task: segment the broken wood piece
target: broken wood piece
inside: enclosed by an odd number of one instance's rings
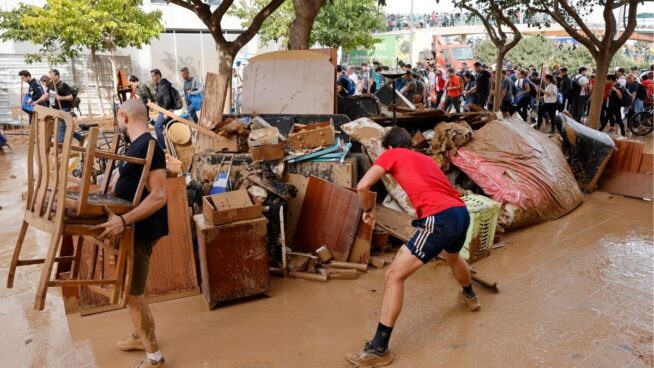
[[[248,139],[248,143],[249,147],[256,147],[270,145],[275,145],[279,143],[279,130],[275,127],[270,128],[266,128],[258,129],[251,130]]]
[[[312,281],[327,282],[328,280],[328,276],[320,274],[315,274],[304,272],[290,272],[289,275],[294,278],[299,279],[309,280]]]
[[[412,146],[415,148],[425,148],[429,147],[429,143],[425,137],[423,136],[422,132],[418,130],[414,135],[412,138]]]
[[[264,128],[273,128],[273,126],[259,116],[255,116],[252,120],[250,124],[250,127],[251,131]],[[287,138],[278,131],[278,137],[279,141],[284,142]]]
[[[372,265],[375,268],[382,268],[385,266],[386,262],[385,260],[379,257],[373,256],[371,256],[369,261],[371,266]]]
[[[310,149],[320,147],[331,146],[335,141],[335,133],[333,124],[329,121],[307,125],[295,124],[292,128],[288,135],[287,145],[291,151],[298,151],[306,149]]]
[[[288,264],[288,268],[290,272],[303,272],[307,270],[312,255],[299,253],[291,253],[288,255],[289,259]]]
[[[361,264],[348,262],[332,261],[328,265],[334,268],[349,269],[354,269],[359,271],[366,272],[368,268],[367,264]]]
[[[254,147],[250,146],[250,152],[254,161],[269,161],[280,160],[284,158],[286,154],[285,149],[285,143],[276,143],[278,144],[265,145]]]
[[[167,110],[160,107],[153,102],[149,102],[147,105],[149,108],[166,116],[174,120],[184,124],[210,137],[215,138],[217,137],[217,133],[209,129],[194,123],[191,121],[183,118]]]
[[[339,269],[329,268],[331,269],[327,269],[327,272],[329,279],[357,279],[358,275],[358,271],[355,269]]]
[[[321,262],[326,263],[330,261],[333,257],[331,253],[327,247],[326,246],[322,246],[316,250],[316,253],[321,261]]]

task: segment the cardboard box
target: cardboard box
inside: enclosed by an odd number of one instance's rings
[[[285,143],[282,142],[277,144],[267,145],[255,147],[250,147],[250,152],[254,161],[258,161],[261,160],[266,161],[279,160],[285,158]]]
[[[287,142],[287,146],[293,151],[297,151],[319,147],[331,146],[335,140],[335,131],[330,121],[307,125],[295,124],[289,133]]]
[[[255,219],[262,216],[262,209],[261,205],[254,205],[251,200],[246,190],[239,190],[203,197],[203,211],[206,222],[212,225],[220,225],[240,221]]]
[[[213,141],[213,148],[215,152],[235,152],[233,153],[239,152],[239,139],[237,135],[233,135],[225,137],[218,135]]]
[[[269,145],[274,145],[279,143],[279,130],[275,127],[269,128],[255,129],[251,130],[248,139],[248,146],[252,148],[253,147],[257,147]]]

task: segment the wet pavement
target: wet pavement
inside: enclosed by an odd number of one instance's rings
[[[448,268],[429,263],[407,281],[404,309],[393,332],[390,346],[396,357],[393,367],[652,367],[654,260],[652,203],[598,192],[587,197],[580,207],[562,219],[512,232],[505,237],[504,246],[473,265],[485,278],[498,280],[501,293],[491,294],[477,286],[483,307],[478,313],[468,312],[455,301],[459,289]],[[383,270],[374,270],[356,280],[334,280],[324,284],[301,280],[273,278],[271,295],[209,310],[201,296],[152,304],[161,349],[170,367],[237,368],[348,367],[342,356],[347,352],[360,349],[376,328],[383,286]],[[21,193],[26,182],[24,146],[0,157],[0,308],[0,367],[127,367],[141,359],[141,352],[121,352],[114,347],[115,341],[126,336],[131,329],[126,311],[113,311],[85,317],[74,315],[66,318],[59,289],[49,290],[45,312],[33,312],[32,308],[40,266],[20,267],[13,290],[4,288],[9,263],[22,217]],[[30,229],[23,248],[26,256],[44,255],[48,237]]]

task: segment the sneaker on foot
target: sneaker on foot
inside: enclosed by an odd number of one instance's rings
[[[472,296],[466,295],[463,291],[459,291],[459,301],[461,304],[465,304],[470,311],[477,311],[480,307],[480,303],[477,296],[475,295],[471,297]]]
[[[129,336],[126,339],[120,340],[116,343],[116,347],[120,349],[125,351],[136,350],[144,350],[145,347],[142,341],[139,337],[135,332],[130,332]]]
[[[135,368],[167,368],[167,365],[164,358],[162,358],[158,361],[149,360],[146,356],[139,364],[134,367]]]
[[[377,352],[370,342],[366,342],[363,350],[359,352],[346,354],[346,360],[353,364],[355,368],[371,368],[390,365],[393,361],[393,356],[387,348],[384,352]]]

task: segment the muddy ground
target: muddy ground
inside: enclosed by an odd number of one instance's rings
[[[391,338],[391,348],[397,357],[394,367],[419,368],[426,367],[652,367],[654,258],[652,203],[598,192],[587,197],[579,208],[564,218],[510,233],[505,237],[504,246],[473,266],[482,274],[499,282],[501,293],[491,294],[477,287],[483,307],[478,313],[468,312],[455,301],[459,289],[448,268],[428,264],[407,281],[405,307]],[[348,367],[342,356],[347,352],[360,349],[375,331],[381,301],[384,271],[374,270],[356,280],[335,280],[325,284],[307,281],[273,278],[270,296],[251,299],[209,311],[201,295],[152,305],[161,349],[170,367],[209,368],[237,368]],[[117,351],[113,344],[131,331],[127,311],[113,311],[85,317],[65,316],[60,290],[50,288],[45,311],[36,313],[32,308],[40,266],[20,267],[13,290],[3,288],[23,212],[21,196],[26,181],[24,146],[15,141],[15,151],[0,156],[0,303],[0,367],[127,367],[141,359],[141,353]],[[25,256],[44,255],[48,236],[29,230],[24,247]]]

